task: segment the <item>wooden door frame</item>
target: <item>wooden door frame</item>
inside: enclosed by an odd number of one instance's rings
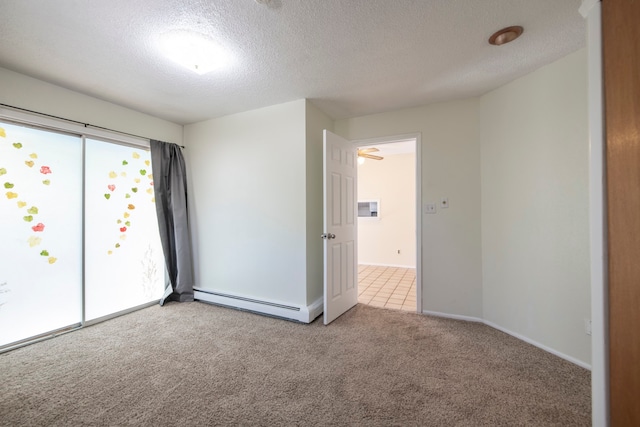
[[[640,390],[640,338],[637,333],[640,320],[638,309],[640,298],[640,269],[638,265],[640,225],[638,214],[640,207],[640,124],[637,119],[640,108],[640,76],[637,46],[640,41],[640,32],[636,24],[640,19],[640,2],[632,0],[583,0],[580,11],[587,20],[588,31],[590,169],[591,286],[593,331],[592,342],[592,423],[596,426],[621,425],[637,425],[640,421],[640,408],[636,403]]]
[[[609,420],[611,425],[640,425],[640,406],[637,401],[640,394],[640,305],[640,207],[640,54],[637,49],[640,43],[640,0],[603,0],[602,5],[602,36],[605,137],[607,260],[609,364]]]

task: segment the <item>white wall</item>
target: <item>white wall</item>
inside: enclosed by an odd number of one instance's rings
[[[590,317],[589,235],[588,214],[588,135],[586,53],[581,50],[481,97],[482,228],[483,280],[483,303],[485,320],[585,363],[590,364],[590,338],[585,334],[584,320]]]
[[[0,103],[44,113],[111,129],[167,142],[182,144],[183,127],[179,125],[114,104],[35,79],[0,67]]]
[[[442,210],[433,215],[422,215],[422,306],[424,311],[444,313],[449,315],[482,318],[481,234],[480,229],[480,157],[478,99],[468,99],[336,121],[335,132],[350,140],[373,138],[420,132],[422,143],[421,152],[422,178],[421,187],[423,203],[436,202],[442,197],[449,197],[450,208]]]
[[[310,305],[323,297],[323,277],[324,272],[323,253],[323,240],[319,237],[323,232],[323,129],[333,131],[333,120],[307,100],[306,102],[306,192],[307,226],[306,232],[307,246],[307,304]]]
[[[190,202],[194,251],[196,260],[195,271],[196,285],[202,288],[292,304],[307,305],[306,210],[306,159],[305,100],[300,100],[197,123],[185,126],[185,149],[190,175]]]
[[[416,207],[415,153],[402,154],[386,155],[382,161],[368,160],[358,166],[358,200],[380,200],[380,209],[378,218],[358,218],[358,264],[364,264],[398,266],[416,268],[416,230],[415,223]]]

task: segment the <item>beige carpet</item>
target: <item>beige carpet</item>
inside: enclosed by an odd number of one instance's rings
[[[65,335],[0,355],[0,426],[159,425],[185,426],[230,425],[258,426],[335,425],[407,426],[590,425],[590,372],[486,326],[358,305],[327,328],[319,321],[305,325],[195,302],[153,307]]]

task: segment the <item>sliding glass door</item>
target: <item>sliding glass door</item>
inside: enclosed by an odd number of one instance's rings
[[[86,227],[85,231],[86,307],[86,320],[91,320],[146,303],[161,298],[164,288],[164,260],[158,230],[149,152],[136,148],[87,139],[86,143],[85,214]]]
[[[79,324],[82,320],[82,142],[80,137],[36,129],[0,122],[0,184],[2,191],[0,204],[0,346],[51,331]]]
[[[107,316],[159,299],[164,291],[164,260],[158,234],[149,151],[143,147],[134,147],[47,130],[0,122],[0,299],[0,347]]]

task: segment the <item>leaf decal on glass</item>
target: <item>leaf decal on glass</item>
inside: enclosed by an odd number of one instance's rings
[[[40,237],[32,236],[31,235],[27,241],[30,247],[34,247],[40,244],[42,240]],[[47,254],[48,256],[48,253]]]
[[[29,140],[27,143],[17,142],[11,143],[14,148],[19,150],[24,148],[29,153],[27,158],[24,160],[24,164],[32,170],[26,173],[36,173],[29,178],[31,183],[35,184],[39,182],[47,186],[51,184],[50,179],[42,179],[38,173],[45,175],[52,174],[52,165],[40,165],[36,166],[35,160],[39,158],[38,153],[28,148]],[[40,215],[39,207],[31,205],[22,215],[22,220],[27,223],[33,223],[35,215]],[[28,237],[27,242],[30,247],[34,247],[40,245],[43,238],[32,235]],[[45,234],[45,225],[42,221],[30,227],[32,232],[41,234]],[[48,257],[49,264],[55,263],[57,258],[50,256],[48,250],[43,250],[39,255]],[[7,181],[2,183],[5,189],[13,189],[21,183],[16,183]],[[17,200],[16,205],[18,209],[23,209],[28,206],[27,201],[23,200]],[[8,199],[17,199],[19,195],[14,191],[7,191],[5,194]],[[2,167],[0,170],[0,175],[8,175],[12,169],[7,167]],[[15,157],[10,156],[17,165],[21,160]],[[6,137],[5,129],[2,129],[2,136]],[[41,189],[38,194],[43,194]]]
[[[6,137],[6,133],[4,129],[5,128],[1,128],[0,126],[0,137],[4,137],[2,138]]]
[[[143,189],[139,186],[142,177],[146,177],[151,180],[152,175],[149,170],[151,163],[147,153],[143,153],[132,151],[130,159],[122,159],[116,160],[116,166],[109,174],[110,179],[118,179],[119,182],[109,183],[108,187],[113,197],[115,203],[125,202],[126,209],[121,218],[113,218],[117,226],[117,232],[130,234],[130,227],[131,223],[126,219],[131,216],[130,212],[134,211],[140,202],[136,201],[136,197],[140,197]],[[127,192],[118,193],[114,192],[117,185],[122,191],[122,185],[127,185],[128,179],[132,185]],[[138,173],[128,174],[125,170],[130,164],[134,171],[138,170]],[[153,195],[153,188],[144,188],[147,194]],[[120,245],[126,236],[125,234],[119,234]]]

